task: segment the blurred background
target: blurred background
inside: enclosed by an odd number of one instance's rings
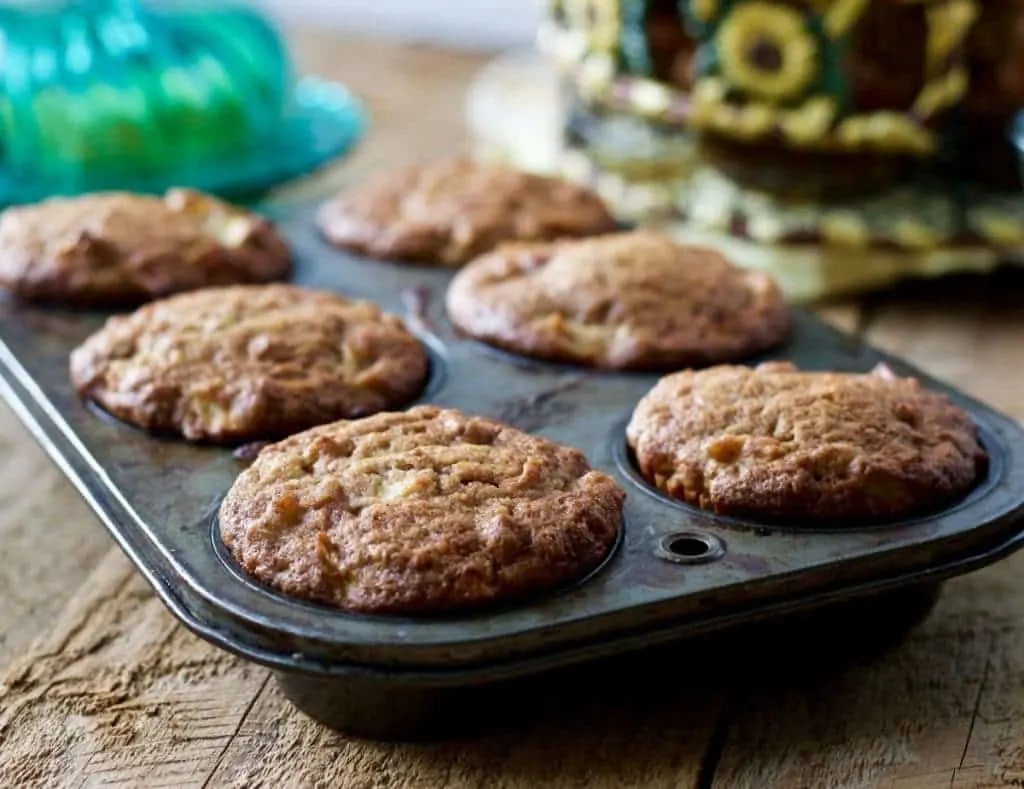
[[[262,0],[264,7],[288,24],[322,24],[341,31],[391,37],[474,51],[483,51],[527,44],[532,41],[541,17],[541,0],[384,0]]]
[[[741,265],[772,272],[790,298],[801,300],[871,290],[910,276],[989,271],[1024,257],[1024,0],[866,0],[856,3],[794,3],[789,0],[205,0],[0,0],[0,205],[115,188],[148,193],[183,184],[246,202],[325,170],[366,142],[371,157],[391,133],[404,142],[377,166],[436,153],[422,142],[425,113],[439,130],[437,155],[467,146],[477,158],[587,183],[624,222],[657,226],[683,241],[720,247]]]

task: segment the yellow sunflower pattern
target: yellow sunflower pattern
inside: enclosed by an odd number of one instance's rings
[[[818,74],[818,54],[816,40],[806,31],[804,15],[792,7],[757,1],[742,5],[729,14],[719,27],[715,38],[722,72],[732,85],[753,96],[773,101],[781,101],[799,97]]]
[[[702,46],[714,48],[718,67],[697,79],[690,122],[694,127],[750,142],[778,132],[791,146],[835,150],[871,150],[927,156],[935,152],[938,142],[933,132],[922,122],[960,101],[967,88],[965,66],[955,61],[955,54],[965,39],[976,12],[976,0],[917,0],[930,4],[927,17],[928,63],[921,64],[928,79],[913,107],[904,112],[840,113],[836,96],[818,86],[823,66],[828,60],[834,43],[852,34],[870,3],[889,0],[805,0],[802,5],[778,0],[738,0],[726,11],[706,20],[707,9],[700,0],[689,0],[691,13],[710,27]],[[813,35],[810,20],[816,16],[820,22],[820,37]]]
[[[927,121],[962,100],[968,86],[967,70],[959,53],[977,13],[979,0],[900,0],[927,5],[927,62],[921,65],[927,79],[913,106],[901,111],[858,112],[843,107],[842,84],[844,77],[836,49],[852,36],[872,3],[884,3],[890,0],[678,0],[700,31],[699,43],[709,65],[689,92],[625,69],[618,56],[632,2],[644,7],[651,0],[548,0],[561,8],[562,31],[552,49],[566,67],[584,102],[605,106],[670,125],[681,124],[755,144],[767,137],[782,138],[790,147],[834,151],[873,151],[929,156],[937,149],[938,140]]]

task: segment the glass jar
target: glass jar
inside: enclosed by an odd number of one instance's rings
[[[275,134],[286,115],[293,79],[287,51],[272,23],[251,8],[238,3],[116,0],[0,2],[0,170],[13,186],[47,180],[59,191],[72,191],[86,183],[117,183],[123,180],[176,172],[254,147]]]

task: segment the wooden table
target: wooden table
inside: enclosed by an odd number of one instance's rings
[[[482,739],[434,745],[392,745],[356,741],[320,728],[289,707],[263,669],[248,665],[190,635],[165,612],[73,490],[6,407],[0,407],[0,665],[8,666],[0,682],[0,787],[77,786],[454,787],[747,787],[757,789],[816,787],[1024,787],[1024,554],[947,584],[933,613],[901,642],[878,655],[763,676],[752,653],[749,671],[710,671],[695,680],[665,683],[662,693],[545,702],[544,714]],[[906,287],[885,295],[824,308],[827,317],[1004,410],[1024,419],[1024,274]],[[303,34],[295,42],[304,67],[346,81],[370,102],[374,118],[372,136],[354,158],[300,189],[306,194],[324,192],[399,158],[447,153],[462,135],[461,97],[480,59],[395,45]]]

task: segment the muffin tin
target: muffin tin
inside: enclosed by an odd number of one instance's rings
[[[214,644],[274,669],[282,689],[297,706],[330,726],[388,739],[440,735],[446,719],[472,720],[461,705],[532,675],[685,637],[952,576],[989,563],[1020,547],[1024,538],[1024,431],[1015,421],[826,325],[808,312],[793,310],[793,334],[787,345],[757,359],[789,359],[804,369],[866,371],[881,362],[947,394],[974,418],[991,459],[986,476],[967,496],[941,511],[909,520],[822,529],[799,523],[766,525],[714,516],[668,499],[647,485],[634,469],[623,431],[634,406],[659,376],[598,372],[520,358],[457,336],[444,316],[443,296],[453,272],[364,260],[330,248],[318,237],[313,206],[302,206],[275,217],[298,254],[295,282],[373,300],[404,316],[430,352],[433,372],[421,400],[490,416],[583,450],[594,467],[613,473],[628,494],[621,541],[602,567],[573,586],[510,606],[463,615],[420,619],[355,615],[285,597],[244,576],[220,543],[216,519],[218,503],[244,465],[237,452],[149,436],[83,405],[68,383],[67,359],[71,350],[104,322],[105,314],[46,310],[0,300],[0,375],[4,395],[82,494],[171,611],[188,627]]]

